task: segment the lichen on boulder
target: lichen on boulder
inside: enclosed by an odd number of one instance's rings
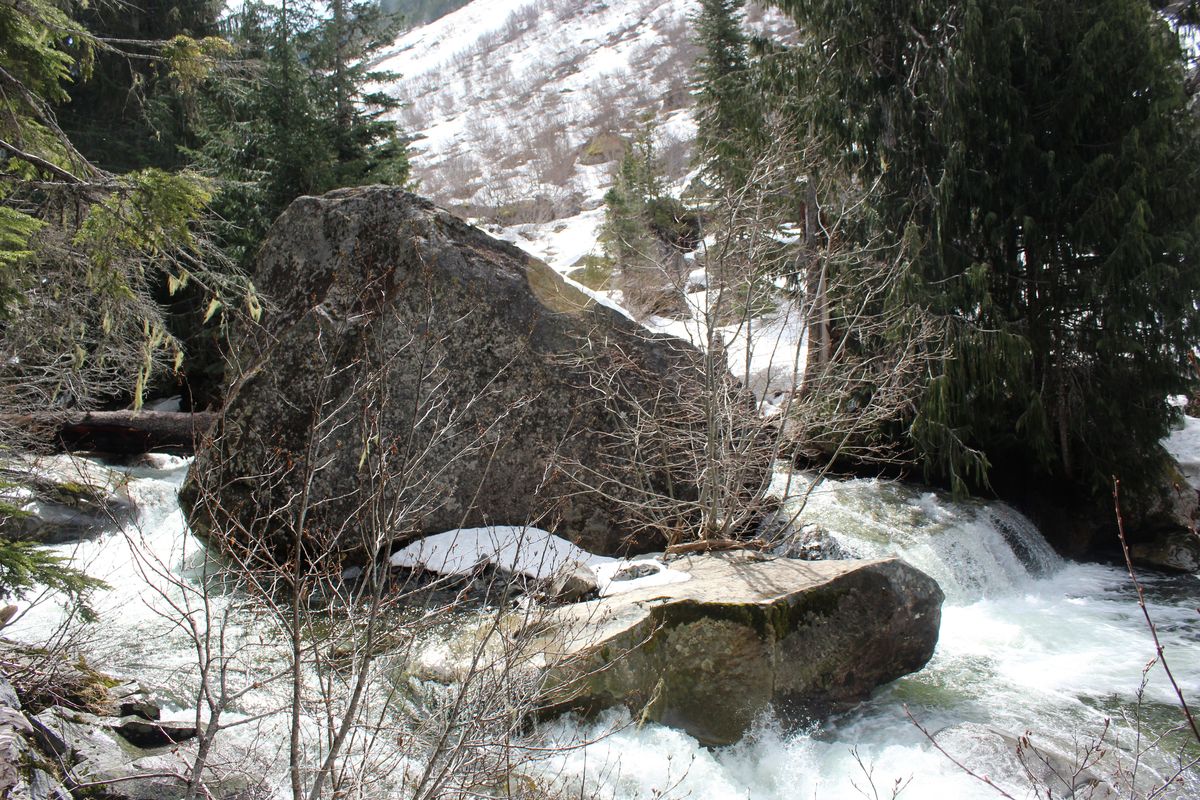
[[[705,377],[699,351],[680,339],[654,334],[570,284],[545,264],[409,193],[389,187],[366,187],[299,199],[277,221],[263,246],[253,282],[270,303],[258,324],[243,324],[234,334],[233,352],[240,363],[214,443],[200,450],[181,496],[195,532],[221,544],[251,547],[268,541],[287,558],[294,539],[286,534],[300,517],[314,553],[336,552],[348,562],[365,560],[378,543],[367,530],[383,512],[373,498],[388,497],[392,543],[466,526],[539,524],[597,553],[660,549],[663,536],[629,515],[646,493],[682,498],[697,496],[696,477],[683,470],[696,459],[679,452],[625,453],[622,437],[629,418],[674,410],[674,399],[695,397]],[[747,497],[762,489],[769,474],[769,455],[758,468],[740,471]],[[304,514],[297,514],[298,498],[308,498]]]

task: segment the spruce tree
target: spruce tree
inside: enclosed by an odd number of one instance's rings
[[[802,27],[811,65],[799,90],[814,99],[808,121],[853,161],[864,181],[878,181],[882,189],[872,206],[881,226],[912,255],[912,274],[894,300],[926,306],[948,323],[948,352],[910,423],[909,434],[932,474],[961,490],[986,484],[992,466],[1095,486],[1103,486],[1114,473],[1140,478],[1153,473],[1171,414],[1165,398],[1186,388],[1185,358],[1196,340],[1200,274],[1195,267],[1198,246],[1197,131],[1184,88],[1183,56],[1175,35],[1143,0],[1103,0],[1079,5],[1043,0],[915,0],[901,5],[884,0],[779,0]]]
[[[700,162],[709,181],[718,192],[739,188],[747,178],[762,126],[760,105],[755,101],[751,83],[751,64],[747,38],[741,27],[743,0],[702,0],[696,22],[696,39],[703,51],[697,65],[697,145]]]
[[[103,168],[118,172],[151,167],[177,170],[188,165],[180,147],[194,146],[188,111],[189,101],[170,74],[170,61],[163,58],[162,45],[178,36],[196,40],[216,35],[216,21],[224,4],[218,0],[141,0],[136,4],[106,1],[80,4],[76,18],[100,42],[119,42],[118,48],[99,47],[87,79],[67,85],[70,101],[58,109],[59,124],[84,155]]]
[[[393,37],[398,20],[383,15],[375,4],[337,0],[338,12],[330,15],[323,6],[289,1],[277,7],[250,3],[239,16],[232,38],[245,69],[239,79],[214,82],[206,89],[200,112],[201,145],[193,155],[217,180],[216,208],[226,223],[219,228],[223,244],[238,263],[248,265],[268,227],[290,202],[303,194],[319,194],[338,187],[378,183],[403,184],[409,179],[407,144],[396,123],[388,118],[399,103],[382,91],[368,91],[368,86],[385,84],[397,77],[371,70],[372,57]]]
[[[627,307],[636,314],[653,314],[661,302],[670,298],[669,286],[682,266],[682,253],[695,249],[699,242],[700,227],[698,215],[688,210],[683,203],[668,192],[663,180],[663,170],[654,149],[654,126],[648,120],[641,128],[626,152],[614,177],[613,187],[605,194],[606,216],[598,237],[607,258],[614,270]]]
[[[599,240],[617,275],[617,284],[624,294],[626,305],[637,314],[645,312],[646,293],[658,284],[661,249],[652,227],[654,210],[663,194],[661,184],[655,166],[651,128],[645,127],[627,150],[616,173],[613,186],[605,195],[606,217],[599,233]]]
[[[35,0],[17,5],[0,5],[0,159],[0,233],[5,271],[0,307],[7,324],[0,331],[0,343],[5,353],[0,388],[4,405],[14,412],[40,406],[87,406],[120,398],[139,403],[152,376],[180,356],[178,341],[172,336],[154,290],[164,284],[170,294],[187,285],[202,285],[209,298],[238,293],[239,281],[215,268],[220,262],[208,245],[203,224],[211,191],[207,180],[193,172],[147,168],[125,173],[107,172],[86,157],[59,125],[55,107],[69,100],[69,85],[89,78],[97,51],[111,52],[115,45],[97,37],[53,3]],[[220,40],[177,38],[162,43],[139,42],[139,47],[153,49],[167,76],[201,76],[212,70],[226,47]]]

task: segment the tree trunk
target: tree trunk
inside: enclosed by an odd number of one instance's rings
[[[0,425],[21,429],[43,443],[70,450],[84,450],[127,455],[157,451],[194,452],[196,443],[211,429],[217,417],[215,412],[192,413],[156,411],[106,411],[102,412],[44,412],[26,415],[8,414],[0,415]]]
[[[828,290],[825,259],[818,254],[822,245],[819,228],[820,224],[818,201],[815,184],[810,176],[804,205],[805,287],[805,296],[807,311],[807,332],[808,336],[806,366],[801,388],[802,394],[811,388],[813,378],[820,374],[820,369],[832,359],[832,344],[829,326]]]

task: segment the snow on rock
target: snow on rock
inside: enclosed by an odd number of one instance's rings
[[[601,597],[640,589],[683,582],[691,578],[688,573],[670,568],[652,557],[617,559],[593,554],[558,536],[537,528],[525,526],[496,526],[453,530],[423,538],[394,553],[390,558],[391,566],[413,569],[422,569],[445,575],[469,575],[486,565],[538,580],[546,580],[570,565],[579,564],[591,569],[596,575]]]
[[[454,530],[426,537],[398,551],[391,556],[390,562],[394,567],[420,568],[446,575],[469,575],[485,564],[536,579],[546,579],[568,565],[577,562],[586,565],[612,560],[588,552],[562,538],[537,528],[516,526],[497,526]]]
[[[690,573],[682,570],[674,569],[652,558],[641,558],[629,560],[611,560],[591,565],[597,577],[600,597],[610,596],[657,586],[664,586],[688,581],[691,577]]]
[[[1182,429],[1174,431],[1164,440],[1163,444],[1172,457],[1176,459],[1190,485],[1200,491],[1200,419],[1185,415]]]

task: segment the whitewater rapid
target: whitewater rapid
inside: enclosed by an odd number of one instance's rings
[[[1015,738],[1029,732],[1036,747],[1072,762],[1078,749],[1110,726],[1108,745],[1114,752],[1133,745],[1132,729],[1143,670],[1156,652],[1127,573],[1117,566],[1071,563],[1059,558],[1028,519],[1003,504],[952,501],[945,496],[896,483],[876,480],[826,481],[812,488],[803,477],[791,476],[792,486],[808,498],[799,519],[816,521],[844,547],[863,557],[899,556],[935,577],[947,595],[937,651],[926,669],[888,685],[857,709],[797,732],[765,719],[753,736],[730,748],[709,751],[681,732],[653,726],[637,729],[623,712],[611,712],[595,722],[562,721],[550,731],[563,744],[582,734],[597,743],[570,752],[555,765],[561,774],[611,798],[658,798],[655,792],[669,786],[669,796],[708,800],[792,800],[890,797],[897,787],[904,798],[996,799],[1000,794],[938,752],[906,714],[906,708],[949,754],[1018,798],[1035,797],[1015,755]],[[1193,576],[1143,575],[1150,610],[1177,678],[1189,696],[1200,697],[1200,582]],[[1147,729],[1160,732],[1182,721],[1172,689],[1159,668],[1149,671],[1140,712]],[[1155,778],[1173,773],[1181,742],[1192,759],[1200,750],[1177,736],[1168,750],[1148,754],[1138,768],[1138,786],[1154,786]],[[1162,797],[1200,798],[1200,777],[1193,770]],[[1124,757],[1094,771],[1103,778],[1129,764]]]
[[[1148,732],[1161,732],[1181,721],[1161,668],[1150,669],[1139,711],[1138,690],[1154,649],[1127,574],[1117,566],[1071,563],[1058,558],[1030,522],[1005,505],[953,501],[935,493],[883,481],[827,481],[814,486],[794,474],[786,479],[806,497],[800,520],[818,522],[840,545],[863,557],[898,555],[936,578],[947,595],[937,653],[925,670],[895,682],[852,711],[796,731],[764,718],[754,733],[736,746],[711,751],[681,732],[653,725],[638,728],[624,711],[612,711],[591,720],[565,718],[536,729],[531,741],[542,753],[564,745],[535,768],[566,795],[625,800],[691,798],[696,800],[890,797],[897,786],[902,798],[992,798],[1000,796],[935,749],[905,714],[906,707],[946,751],[1019,798],[1033,797],[1014,757],[1014,740],[1029,731],[1035,743],[1070,760],[1077,746],[1110,725],[1109,749],[1118,753],[1130,748],[1133,721],[1139,712]],[[168,689],[168,716],[190,715],[187,685],[194,658],[170,604],[186,597],[186,590],[162,591],[165,576],[194,587],[204,578],[205,552],[187,530],[175,496],[189,464],[182,459],[158,458],[149,465],[126,469],[129,493],[141,509],[138,529],[59,550],[111,585],[93,599],[101,622],[90,628],[95,664]],[[1193,576],[1145,575],[1148,606],[1183,690],[1200,699],[1200,582]],[[8,634],[38,642],[62,616],[48,604],[27,614]],[[1157,751],[1146,756],[1139,768],[1143,782],[1171,771],[1171,760]],[[1200,797],[1200,780],[1190,772],[1165,797]],[[248,615],[229,628],[231,635],[263,638]],[[217,608],[234,601],[218,595]],[[273,736],[270,726],[254,732]]]

